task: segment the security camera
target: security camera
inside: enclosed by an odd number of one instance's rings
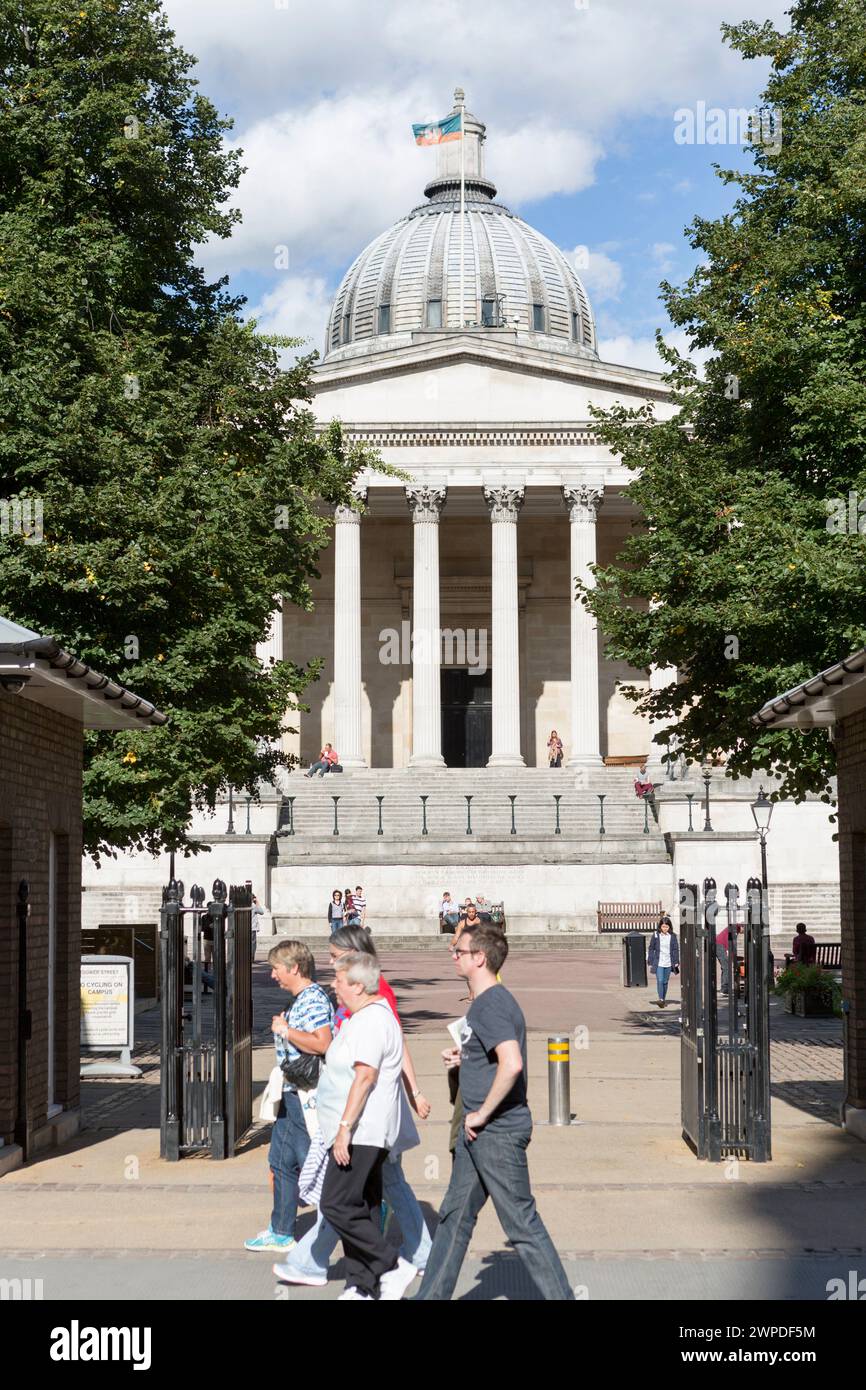
[[[28,674],[21,674],[19,675],[8,675],[0,676],[0,688],[10,694],[20,694],[24,688],[29,678]]]

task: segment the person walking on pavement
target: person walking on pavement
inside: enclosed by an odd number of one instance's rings
[[[327,919],[331,936],[337,930],[343,926],[345,913],[342,890],[334,889],[328,906]]]
[[[253,894],[251,898],[251,959],[255,964],[258,935],[264,919],[264,909],[259,902],[257,896]]]
[[[350,951],[335,962],[335,992],[349,1015],[331,1046],[317,1092],[317,1111],[323,1145],[330,1151],[321,1192],[321,1212],[343,1241],[348,1278],[341,1300],[373,1301],[378,1293],[381,1301],[398,1301],[417,1273],[386,1241],[380,1228],[379,1214],[382,1198],[382,1170],[400,1132],[403,1047],[402,1032],[387,1001],[379,992],[380,969],[376,956]]]
[[[715,953],[721,968],[721,976],[720,993],[727,996],[730,991],[730,973],[728,948],[729,930],[734,930],[726,924],[716,933]],[[735,930],[737,934],[741,933],[743,927],[737,923]]]
[[[285,940],[273,947],[268,956],[274,981],[293,997],[291,1005],[284,1013],[274,1015],[272,1022],[277,1062],[286,1075],[303,1054],[324,1055],[332,1040],[333,1012],[330,1001],[321,986],[313,982],[315,963],[309,947],[300,941]],[[273,1208],[269,1227],[244,1243],[247,1250],[285,1252],[294,1245],[294,1230],[298,1201],[298,1180],[309,1149],[310,1139],[296,1084],[286,1079],[277,1117],[274,1121],[268,1160],[273,1182]]]
[[[449,1186],[441,1205],[438,1226],[417,1301],[446,1301],[451,1299],[480,1212],[490,1196],[503,1229],[546,1301],[574,1301],[574,1297],[558,1254],[539,1215],[530,1187],[526,1150],[531,1139],[532,1121],[526,1098],[526,1030],[524,1017],[514,997],[495,978],[509,952],[506,936],[495,928],[480,926],[476,931],[460,935],[452,952],[459,973],[469,987],[472,1002],[463,1024],[462,1047],[442,1054],[447,1066],[459,1061],[461,1090],[465,1112]]]
[[[678,974],[680,960],[678,939],[674,933],[670,917],[663,913],[650,941],[647,958],[650,972],[656,976],[658,1003],[659,1008],[665,1008],[669,980],[672,973]]]
[[[406,1264],[423,1274],[432,1242],[419,1204],[403,1173],[401,1154],[421,1141],[409,1110],[409,1105],[423,1120],[428,1118],[432,1107],[419,1087],[408,1045],[403,1041],[403,1085],[400,1096],[401,1111],[399,1132],[382,1169],[383,1194],[399,1225],[402,1237],[400,1253]],[[274,1273],[282,1282],[318,1286],[326,1285],[329,1262],[340,1237],[320,1211],[316,1223],[292,1249],[285,1263],[274,1265]],[[350,952],[358,952],[369,956],[378,963],[378,958],[369,932],[362,928],[346,928],[334,933],[329,944],[330,961],[334,966]],[[386,1000],[402,1031],[395,994],[380,973],[378,992]],[[350,1015],[342,1005],[335,1015],[334,1028],[337,1035]]]

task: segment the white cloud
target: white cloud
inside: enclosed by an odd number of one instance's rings
[[[674,267],[674,261],[673,256],[677,249],[673,243],[662,241],[651,244],[650,252],[656,269],[659,273],[668,274]]]
[[[567,255],[588,292],[591,300],[595,304],[618,298],[623,285],[623,273],[621,265],[601,250],[582,247],[577,247]]]
[[[258,304],[249,308],[246,316],[257,320],[258,332],[306,339],[301,347],[291,353],[292,356],[305,355],[314,349],[323,350],[327,318],[330,309],[331,293],[324,278],[315,276],[308,278],[286,274],[280,278],[274,289],[263,295]]]
[[[295,265],[307,257],[334,269],[360,250],[366,241],[420,201],[434,151],[417,151],[411,142],[409,122],[447,114],[456,82],[464,83],[469,107],[488,123],[488,165],[504,202],[514,204],[584,189],[592,182],[597,160],[646,115],[671,114],[671,156],[679,151],[673,140],[673,112],[700,99],[732,105],[752,104],[762,81],[761,64],[746,64],[720,41],[719,23],[730,16],[730,0],[707,0],[684,6],[681,0],[593,0],[588,10],[577,10],[569,0],[476,0],[441,0],[435,5],[407,5],[404,0],[332,0],[316,7],[292,0],[279,9],[274,0],[165,0],[166,13],[182,44],[198,57],[200,88],[238,121],[234,135],[250,168],[235,199],[247,222],[228,243],[207,252],[208,270],[269,267],[274,244],[289,243]],[[790,0],[761,0],[761,11],[780,22]],[[637,198],[654,202],[650,190]]]
[[[568,112],[568,127],[597,135],[615,120],[652,110],[669,112],[700,99],[738,105],[753,96],[760,73],[722,43],[718,27],[731,16],[730,0],[705,0],[684,6],[681,1],[592,0],[588,11],[576,10],[571,0],[474,0],[438,0],[437,5],[411,5],[402,0],[332,0],[316,6],[293,0],[279,10],[274,0],[165,0],[166,13],[181,42],[200,59],[202,90],[231,88],[231,106],[246,122],[289,106],[301,113],[329,92],[335,100],[374,88],[398,92],[422,79],[437,98],[431,109],[417,111],[415,119],[445,114],[455,83],[463,83],[471,110],[508,129],[516,114],[531,112],[534,120],[557,125]],[[761,0],[761,14],[781,22],[791,0]]]
[[[515,206],[553,195],[576,193],[593,183],[595,163],[602,154],[601,146],[582,133],[558,127],[529,124],[515,132],[488,138],[489,154],[486,165],[489,176],[498,184],[503,200]]]
[[[377,235],[423,200],[423,187],[435,174],[435,149],[417,147],[411,140],[411,119],[431,109],[431,102],[415,92],[370,91],[318,102],[299,117],[290,110],[282,111],[240,132],[233,145],[242,149],[245,172],[233,203],[242,208],[243,221],[229,240],[209,242],[199,255],[208,272],[213,275],[245,269],[268,274],[274,267],[275,247],[287,245],[292,267],[311,260],[340,267]],[[515,205],[557,193],[573,193],[591,183],[600,148],[584,134],[531,123],[518,131],[500,133],[487,173],[507,184],[507,199]]]
[[[600,339],[598,347],[601,359],[606,362],[655,371],[663,371],[667,369],[659,355],[654,337],[635,337],[625,333]],[[710,354],[703,350],[692,351],[686,334],[681,331],[665,332],[665,340],[683,355],[689,357],[701,368]]]
[[[433,175],[436,151],[413,146],[409,123],[443,116],[450,110],[457,82],[466,89],[468,107],[487,123],[487,171],[498,187],[500,200],[516,209],[531,201],[576,193],[590,186],[604,157],[638,145],[647,116],[670,121],[670,140],[661,151],[663,170],[648,162],[622,208],[622,225],[662,208],[671,191],[690,192],[688,156],[673,140],[674,111],[702,100],[725,107],[752,106],[765,79],[766,63],[745,63],[720,40],[719,25],[731,16],[730,0],[652,0],[591,0],[588,9],[577,9],[571,0],[439,0],[436,5],[411,5],[402,0],[332,0],[320,5],[279,0],[162,0],[179,42],[200,60],[194,72],[203,93],[237,122],[231,136],[248,170],[231,201],[245,219],[229,240],[201,247],[199,258],[210,276],[250,273],[274,282],[257,307],[262,326],[310,335],[320,347],[328,308],[327,288],[370,240],[423,200],[423,186]],[[595,302],[616,301],[624,285],[615,243],[602,241],[582,275]],[[605,342],[610,357],[658,366],[654,342],[642,336],[645,313],[630,324],[624,312]],[[791,0],[761,0],[760,12],[782,25]],[[288,247],[289,273],[275,270],[275,249]]]

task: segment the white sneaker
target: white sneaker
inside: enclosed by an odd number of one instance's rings
[[[371,1295],[363,1292],[355,1286],[348,1286],[341,1295],[338,1296],[338,1301],[374,1301]]]
[[[418,1272],[417,1268],[399,1256],[398,1262],[395,1268],[382,1275],[380,1279],[380,1301],[398,1301],[402,1299],[405,1291],[415,1278]]]
[[[325,1287],[328,1281],[326,1276],[304,1274],[295,1270],[290,1264],[275,1263],[272,1268],[275,1276],[282,1282],[290,1284],[296,1284],[317,1287]]]

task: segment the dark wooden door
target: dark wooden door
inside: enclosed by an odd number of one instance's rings
[[[486,765],[492,749],[492,681],[490,673],[479,675],[465,669],[450,668],[442,671],[442,749],[446,765],[450,767],[481,767]]]

